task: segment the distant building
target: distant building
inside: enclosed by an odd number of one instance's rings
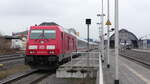
[[[20,39],[12,39],[12,43],[11,48],[19,48],[23,50],[25,50],[26,46],[27,37],[28,33],[28,30],[22,32],[12,33],[13,38],[14,37],[18,37]]]
[[[143,40],[139,40],[139,41],[140,46],[139,44],[140,48],[145,49],[150,49],[150,39],[141,39]]]
[[[4,49],[10,49],[11,44],[11,40],[10,39],[6,39],[5,36],[0,36],[0,50],[4,50],[2,49],[6,50]]]
[[[124,47],[129,46],[133,48],[138,48],[138,38],[135,36],[137,35],[135,35],[131,32],[125,29],[121,29],[120,31],[119,29],[119,41],[120,47]],[[114,48],[115,40],[114,41],[115,37],[115,34],[113,34],[110,38],[110,45],[113,49]]]
[[[148,34],[144,36],[139,39],[139,48],[146,49],[150,49],[150,34]]]
[[[9,49],[20,48],[20,46],[19,42],[21,41],[20,38],[13,36],[0,36],[0,49]],[[17,44],[14,44],[15,43]]]
[[[13,31],[12,36],[21,37],[22,38],[23,37],[27,38],[28,32],[28,30],[26,30],[26,31],[14,33]]]
[[[70,28],[69,30],[68,28],[69,33],[73,33],[75,36],[77,34],[76,30],[74,28]]]

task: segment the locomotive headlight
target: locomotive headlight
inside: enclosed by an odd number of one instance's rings
[[[37,49],[37,45],[31,45],[30,44],[29,49]]]
[[[47,49],[55,49],[55,45],[47,45]]]

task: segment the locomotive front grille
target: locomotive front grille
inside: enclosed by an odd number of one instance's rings
[[[32,62],[37,65],[38,64],[42,65],[45,64],[50,64],[54,63],[58,61],[58,57],[54,55],[48,55],[50,56],[45,55],[41,56],[35,55],[37,56],[28,56],[28,58],[32,58]],[[31,62],[31,59],[30,60]]]

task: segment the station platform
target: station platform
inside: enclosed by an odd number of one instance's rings
[[[56,73],[56,77],[59,78],[85,78],[89,75],[90,77],[95,78],[97,77],[97,73],[99,65],[99,53],[94,51],[95,52],[77,52],[82,55],[78,57],[73,59],[69,62],[60,66],[57,70]]]
[[[119,56],[119,81],[120,83],[118,84],[150,84],[150,69],[146,68],[140,64],[127,59],[123,57]],[[111,49],[110,58],[110,68],[107,68],[107,61],[105,56],[105,62],[103,64],[103,72],[104,80],[104,84],[114,84],[115,76],[115,54],[114,52],[116,51],[112,50]]]

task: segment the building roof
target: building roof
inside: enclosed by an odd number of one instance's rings
[[[14,33],[12,33],[12,36],[27,36],[28,32],[28,30],[25,30],[25,31]]]
[[[15,36],[0,36],[0,38],[9,39],[21,39],[19,37]]]
[[[136,35],[129,31],[125,29],[121,29],[120,31],[119,29],[119,39],[128,40],[138,40],[138,37],[137,39]],[[110,38],[110,40],[114,40],[115,36],[115,34],[113,34]]]
[[[150,38],[150,34],[147,34],[147,35],[140,37],[139,40],[149,40]]]

